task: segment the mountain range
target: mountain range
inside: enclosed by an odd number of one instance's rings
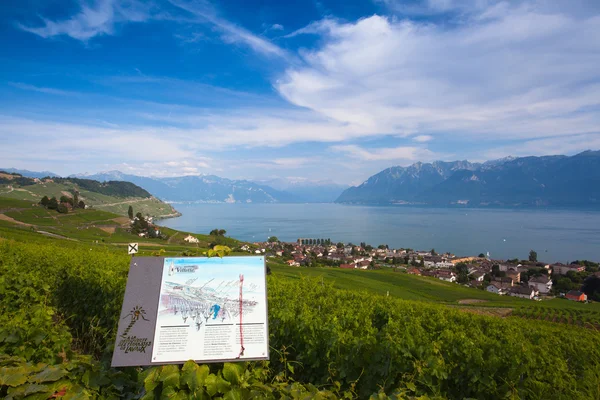
[[[416,204],[444,206],[461,204],[471,206],[566,206],[600,206],[600,151],[587,151],[573,156],[553,156],[509,158],[481,163],[471,163],[467,161],[416,163],[407,167],[395,166],[384,170],[368,179],[359,186],[348,188],[337,198],[336,203],[357,204]]]
[[[155,196],[163,200],[171,202],[200,202],[251,203],[287,203],[310,202],[333,202],[347,186],[338,185],[327,181],[315,182],[304,180],[295,180],[273,179],[266,181],[233,180],[210,175],[171,177],[144,177],[135,175],[125,174],[119,171],[110,171],[96,174],[77,174],[72,176],[76,177],[104,181],[129,181],[147,190]]]
[[[600,206],[600,151],[587,151],[573,156],[510,157],[479,163],[465,161],[418,163],[405,167],[397,166],[388,168],[372,176],[359,186],[349,187],[329,181],[311,181],[301,178],[250,180],[233,180],[210,175],[171,177],[145,177],[114,171],[91,174],[78,174],[70,176],[100,181],[125,181],[134,183],[158,198],[168,202],[273,203],[335,202],[349,204],[412,204],[446,206],[457,205],[480,206],[519,207],[539,206],[576,207]],[[4,170],[32,177],[57,176],[51,172],[35,172],[8,168]]]

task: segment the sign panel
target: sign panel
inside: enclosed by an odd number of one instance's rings
[[[138,253],[138,243],[129,243],[128,248],[128,254],[130,255]]]
[[[242,257],[206,258],[202,257],[184,258],[137,257],[132,260],[112,364],[114,366],[131,366],[176,363],[182,363],[190,359],[200,362],[211,362],[260,360],[269,359],[265,262],[264,256]]]

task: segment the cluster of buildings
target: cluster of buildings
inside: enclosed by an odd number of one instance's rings
[[[330,244],[329,240],[309,245],[305,239],[294,243],[273,242],[253,243],[258,248],[255,253],[283,257],[288,265],[297,267],[311,265],[316,262],[345,269],[372,269],[397,265],[405,266],[407,274],[434,277],[444,281],[459,283],[459,274],[463,276],[461,283],[497,294],[538,300],[542,296],[549,295],[553,285],[552,276],[567,275],[570,271],[579,272],[586,270],[584,266],[573,264],[512,263],[501,260],[491,260],[487,257],[458,257],[450,253],[438,254],[433,251],[416,251],[409,249],[391,249],[386,246],[375,248],[366,245],[338,244]],[[571,291],[564,296],[569,299],[579,301],[588,300],[584,293]],[[464,275],[469,279],[465,283]],[[530,269],[536,269],[530,274]]]

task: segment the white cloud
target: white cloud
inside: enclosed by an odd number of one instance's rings
[[[44,26],[34,27],[22,24],[17,24],[21,29],[38,35],[45,38],[61,35],[67,35],[75,39],[82,41],[86,41],[98,35],[109,35],[114,33],[115,24],[122,22],[143,22],[150,18],[150,13],[151,7],[145,3],[134,0],[123,1],[109,0],[88,1],[80,0],[80,12],[69,19],[60,21],[52,21],[43,17]]]
[[[426,149],[418,147],[404,146],[389,148],[366,149],[356,145],[335,145],[330,147],[331,151],[344,153],[354,158],[364,161],[377,161],[384,160],[388,161],[397,160],[414,161],[419,160],[423,161],[433,159],[434,157],[434,153]]]
[[[201,175],[212,168],[207,159],[204,161],[195,158],[188,160],[166,161],[135,163],[106,164],[105,168],[113,170],[115,169],[128,174],[132,174],[141,176],[168,177],[192,175]]]
[[[375,15],[350,24],[328,19],[314,23],[292,34],[314,33],[323,35],[321,46],[302,54],[306,65],[302,67],[290,67],[275,85],[280,94],[293,104],[310,109],[323,116],[365,136],[384,133],[402,136],[450,135],[458,137],[499,140],[571,135],[596,131],[600,123],[600,83],[600,41],[589,40],[600,35],[600,15],[577,16],[562,10],[549,11],[529,4],[515,4],[497,8],[482,8],[458,24],[447,26],[393,19]]]
[[[433,138],[432,136],[428,135],[419,135],[414,137],[413,136],[412,140],[419,143],[423,143],[431,141]]]
[[[275,23],[277,24],[272,24],[269,28],[269,30],[274,30],[279,31],[284,30],[284,29],[283,25],[279,24]]]

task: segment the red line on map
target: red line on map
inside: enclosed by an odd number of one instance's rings
[[[239,306],[240,324],[239,323],[240,330],[240,343],[241,347],[240,352],[237,358],[239,358],[244,355],[244,351],[245,349],[243,343],[243,283],[244,277],[241,273],[239,276],[240,281],[239,302]]]

